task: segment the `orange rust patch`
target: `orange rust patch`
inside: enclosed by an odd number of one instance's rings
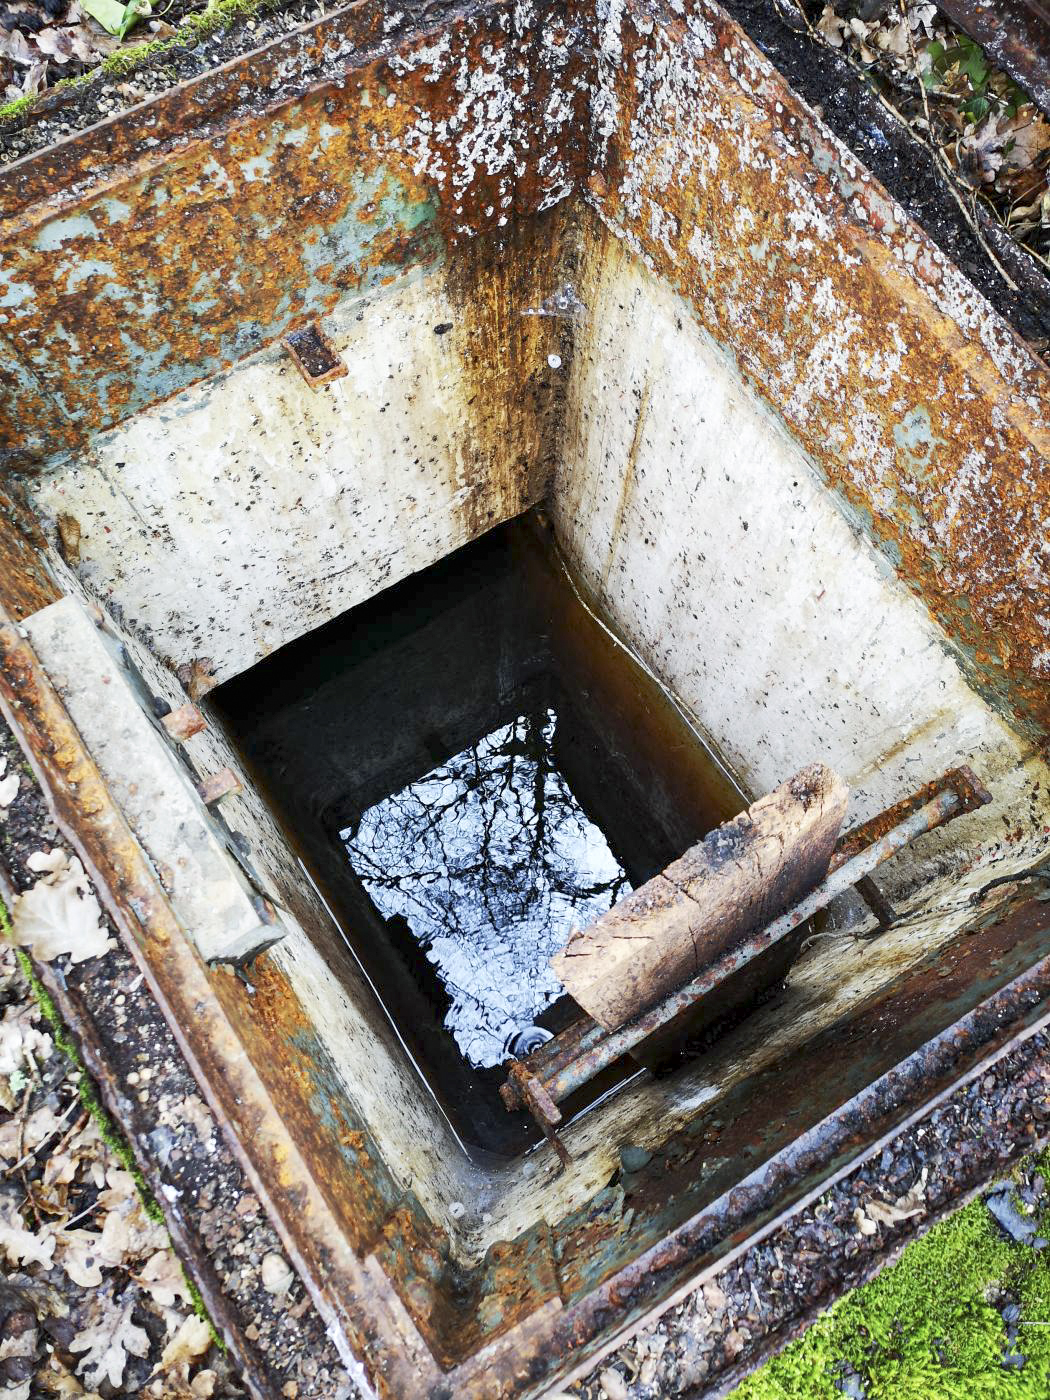
[[[744,376],[781,416],[829,482],[953,640],[980,689],[1031,727],[1050,729],[1050,618],[1039,600],[1050,596],[1050,565],[1045,554],[1050,481],[1046,370],[868,174],[826,131],[737,27],[705,0],[695,0],[683,19],[666,12],[654,25],[651,7],[628,0],[622,21],[608,20],[625,59],[604,78],[616,100],[617,122],[587,194],[613,228],[692,304],[702,322],[735,357]],[[665,75],[655,89],[649,74]]]

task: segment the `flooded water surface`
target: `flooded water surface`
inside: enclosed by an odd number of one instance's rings
[[[485,735],[417,781],[366,810],[357,826],[341,833],[354,869],[388,925],[396,919],[435,966],[451,1003],[444,1022],[466,1058],[476,1067],[500,1065],[515,1034],[526,1030],[563,990],[547,964],[575,928],[585,927],[631,889],[626,872],[600,828],[589,819],[557,766],[555,742],[559,718],[553,708],[521,715]]]
[[[530,1123],[505,1113],[496,1093],[513,1046],[556,1032],[580,1014],[548,967],[575,927],[583,927],[745,804],[742,796],[670,701],[582,604],[540,519],[530,517],[498,530],[281,651],[213,694],[217,709],[339,924],[348,954],[364,968],[391,1020],[469,1149],[487,1152],[519,1151],[534,1133]]]

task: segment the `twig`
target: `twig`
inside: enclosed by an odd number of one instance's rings
[[[96,1200],[95,1202],[68,1220],[58,1227],[59,1233],[69,1231],[77,1222],[94,1213],[100,1209],[104,1208],[100,1201]]]
[[[55,1127],[33,1148],[23,1153],[25,1120],[20,1121],[17,1149],[21,1155],[19,1160],[5,1170],[4,1177],[9,1176],[21,1168],[35,1156],[40,1149],[58,1130],[62,1123],[72,1110],[79,1103],[79,1099],[74,1098],[57,1121]],[[59,1151],[64,1143],[74,1132],[72,1128],[63,1139],[63,1144],[59,1144],[54,1151]],[[27,1093],[23,1103],[23,1108],[28,1099],[30,1086],[27,1086]]]
[[[27,1083],[20,1110],[16,1149],[20,1159],[16,1166],[21,1168],[20,1176],[27,1200],[37,1228],[40,1224],[40,1218],[24,1165],[25,1130],[28,1113],[28,1107],[32,1091],[34,1086],[31,1082]],[[16,1167],[9,1170],[14,1171]]]
[[[75,1121],[52,1151],[51,1156],[54,1156],[63,1151],[68,1143],[90,1120],[90,1116],[86,1110]],[[79,1097],[73,1102],[78,1103]]]
[[[776,7],[790,20],[785,5],[789,7],[791,14],[801,19],[810,38],[825,49],[837,53],[864,82],[867,89],[883,108],[905,127],[917,142],[927,150],[946,179],[947,187],[967,225],[973,233],[987,257],[1009,288],[1016,293],[1020,290],[988,242],[980,227],[976,213],[976,196],[969,185],[964,182],[933,141],[931,126],[929,138],[923,136],[915,124],[881,92],[868,81],[868,72],[850,53],[844,44],[839,51],[813,26],[802,4],[792,0],[773,0]],[[1042,262],[1042,258],[1025,244],[1018,244],[993,207],[993,213],[1012,241]],[[925,90],[922,86],[921,75],[917,74],[928,126],[931,120]],[[913,62],[917,62],[905,11],[907,36]],[[973,209],[968,208],[960,192],[963,188],[973,201]],[[903,7],[904,0],[897,0]]]
[[[27,1083],[20,1108],[18,1132],[16,1139],[16,1151],[20,1160],[24,1151],[25,1133],[26,1122],[28,1114],[28,1106],[33,1087],[32,1083]],[[16,1169],[12,1167],[5,1175]]]

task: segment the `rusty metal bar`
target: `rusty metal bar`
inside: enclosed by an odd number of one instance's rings
[[[288,351],[306,383],[313,389],[321,388],[333,380],[347,375],[348,367],[318,321],[314,320],[305,326],[290,332],[283,337],[282,344]]]
[[[552,1138],[553,1119],[547,1106],[564,1100],[609,1066],[685,1012],[848,889],[867,879],[872,871],[921,835],[991,800],[969,768],[954,769],[844,838],[823,882],[785,913],[710,964],[702,973],[638,1017],[610,1033],[586,1016],[526,1060],[512,1067],[501,1093],[508,1110],[524,1105],[533,1112],[548,1138]],[[908,813],[887,830],[879,830],[889,816]],[[869,837],[869,843],[857,850],[857,841]],[[912,811],[923,796],[928,799]]]
[[[984,49],[991,60],[1009,74],[1044,111],[1050,112],[1050,7],[1041,0],[936,0],[938,8]]]

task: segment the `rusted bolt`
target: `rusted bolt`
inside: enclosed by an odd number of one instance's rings
[[[191,703],[186,703],[162,717],[161,723],[172,740],[178,743],[184,742],[207,727],[207,723],[201,712]]]
[[[175,674],[186,690],[191,701],[197,701],[217,685],[218,681],[213,674],[214,663],[211,658],[203,657],[194,659],[178,667]]]
[[[229,767],[224,767],[204,779],[198,786],[198,790],[202,799],[206,805],[211,805],[223,796],[239,794],[243,789],[240,780]]]
[[[346,375],[349,370],[318,322],[314,322],[290,332],[283,337],[281,343],[288,351],[307,384],[314,390],[335,379]]]

